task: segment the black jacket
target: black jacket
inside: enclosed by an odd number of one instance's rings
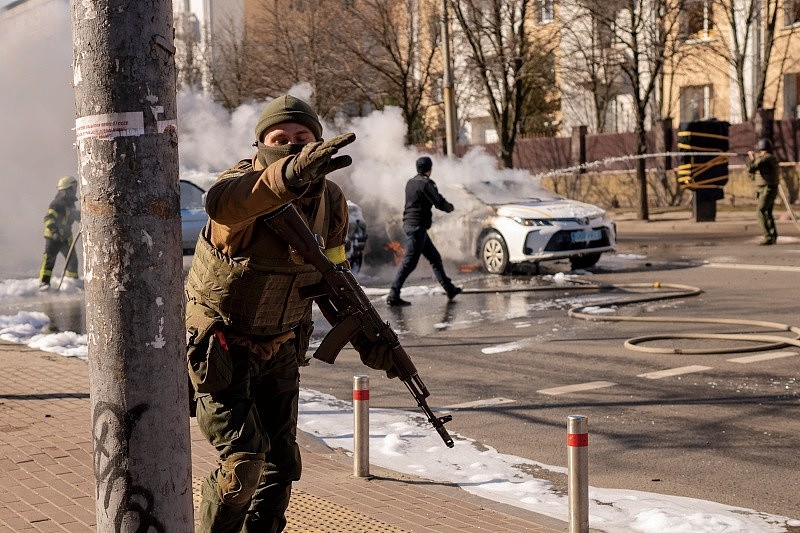
[[[453,211],[454,206],[450,203],[439,193],[435,182],[425,175],[418,174],[407,182],[405,192],[405,203],[403,217],[404,228],[421,228],[430,229],[432,221],[432,207],[448,213]]]

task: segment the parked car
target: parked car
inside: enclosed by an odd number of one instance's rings
[[[347,202],[349,217],[348,231],[345,246],[346,256],[350,264],[351,270],[353,273],[359,272],[363,262],[363,256],[367,238],[367,229],[362,210],[360,206],[349,200]]]
[[[597,263],[603,253],[615,250],[616,241],[616,227],[601,207],[568,199],[525,182],[514,180],[491,180],[456,187],[465,197],[459,200],[448,192],[444,193],[462,214],[447,224],[448,216],[441,217],[434,225],[441,237],[438,242],[452,241],[455,235],[467,243],[460,245],[476,256],[485,271],[495,274],[506,274],[514,264],[537,263],[568,258],[573,269],[589,268]]]
[[[193,183],[184,179],[180,179],[180,201],[182,233],[182,245],[184,254],[190,254],[194,252],[195,247],[198,235],[206,223],[208,217],[204,208],[205,196],[205,190]]]

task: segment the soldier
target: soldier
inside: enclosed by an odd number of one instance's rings
[[[406,235],[406,248],[402,263],[396,274],[386,301],[389,306],[407,306],[412,304],[400,297],[401,289],[407,278],[417,266],[420,256],[424,256],[429,262],[436,278],[445,291],[449,301],[462,292],[461,288],[455,286],[445,272],[441,256],[428,234],[432,221],[432,206],[449,214],[455,207],[440,194],[434,181],[429,178],[432,172],[432,161],[430,157],[424,156],[417,159],[416,164],[417,174],[407,182],[405,190],[405,201],[403,217],[403,228]]]
[[[206,208],[210,219],[200,235],[186,284],[187,353],[190,379],[194,385],[198,426],[219,453],[219,465],[203,483],[199,532],[278,532],[284,529],[292,482],[300,478],[301,462],[296,437],[299,388],[299,367],[309,363],[305,356],[312,330],[311,302],[300,298],[297,288],[320,281],[321,275],[269,229],[261,217],[288,203],[294,204],[318,238],[325,254],[333,263],[346,265],[345,248],[348,214],[344,193],[325,175],[351,164],[350,156],[334,156],[338,150],[354,141],[354,133],[345,133],[323,143],[321,122],[309,104],[286,94],[265,105],[255,129],[257,154],[224,172],[206,194]],[[391,353],[366,342],[359,346],[363,362],[373,368],[387,370],[392,366]]]
[[[748,169],[751,180],[756,180],[758,205],[758,218],[763,230],[764,236],[759,245],[772,245],[776,243],[778,237],[773,214],[774,203],[778,193],[779,165],[777,158],[773,153],[773,146],[769,139],[763,138],[758,140],[755,146],[756,153],[748,150]],[[755,178],[758,173],[758,179]]]
[[[76,254],[68,254],[73,242],[72,225],[80,220],[80,211],[76,208],[77,194],[77,180],[71,176],[62,176],[57,183],[57,193],[49,205],[47,213],[44,218],[44,227],[45,249],[39,275],[39,291],[45,291],[50,289],[50,283],[54,266],[59,253],[63,254],[67,261],[65,277],[78,279],[78,262]]]

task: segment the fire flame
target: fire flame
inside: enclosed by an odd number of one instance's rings
[[[384,246],[384,250],[389,251],[393,254],[393,261],[396,266],[400,264],[405,253],[405,249],[403,247],[399,242],[395,241],[390,241]]]

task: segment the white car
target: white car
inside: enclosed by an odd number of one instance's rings
[[[467,186],[452,186],[454,195],[449,191],[444,194],[456,207],[456,219],[439,227],[437,233],[451,236],[461,234],[466,240],[465,247],[478,258],[483,269],[492,274],[505,274],[511,270],[512,265],[565,259],[569,259],[572,269],[588,268],[596,264],[602,253],[616,250],[616,227],[601,207],[568,199],[525,182],[514,180],[496,180],[473,183]],[[447,220],[446,216],[433,225],[436,226]],[[459,226],[448,228],[452,223]]]

